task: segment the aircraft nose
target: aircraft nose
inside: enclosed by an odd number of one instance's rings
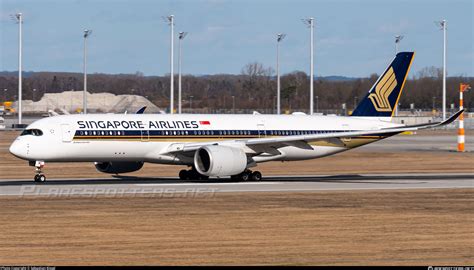
[[[18,140],[15,140],[11,145],[9,149],[10,153],[17,157],[22,158],[26,158],[26,149],[25,144]]]

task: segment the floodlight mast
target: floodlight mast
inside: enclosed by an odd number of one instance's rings
[[[83,99],[83,113],[86,114],[87,114],[87,38],[92,34],[92,30],[88,29],[86,29],[85,28],[83,38],[84,36],[84,60],[83,58],[84,80]]]
[[[174,114],[174,64],[173,66],[174,53],[173,49],[174,45],[174,15],[170,15],[164,18],[166,22],[170,25],[170,77],[170,114]]]
[[[18,49],[18,125],[22,125],[22,28],[23,18],[22,13],[17,13],[14,15],[12,15],[12,19],[16,20],[19,25],[19,37],[18,42],[19,40]]]
[[[303,23],[307,25],[310,30],[310,115],[312,115],[314,110],[313,111],[314,88],[314,82],[313,84],[314,78],[314,67],[313,56],[314,26],[314,19],[315,18],[311,17],[306,19],[302,19]]]
[[[446,118],[446,48],[447,38],[446,34],[447,28],[447,23],[446,19],[441,21],[435,22],[441,29],[439,30],[443,30],[443,87],[442,108],[442,117],[444,121]]]
[[[181,44],[181,40],[183,40],[187,34],[187,32],[179,32],[178,36],[179,40],[179,45],[178,64],[178,113],[181,114],[182,112],[182,92],[181,73],[182,59],[181,52],[182,54]]]
[[[403,35],[396,35],[395,38],[395,54],[398,54],[399,48],[398,49],[399,44],[404,37]],[[397,118],[398,114],[398,101],[396,105],[395,103],[395,115]]]
[[[395,36],[395,53],[397,54],[399,50],[398,45],[399,47],[399,44],[404,37],[403,35],[399,35]]]
[[[280,80],[279,61],[279,44],[286,36],[286,34],[280,33],[278,34],[277,35],[277,114],[281,114],[281,102],[280,95],[281,97],[280,90]]]

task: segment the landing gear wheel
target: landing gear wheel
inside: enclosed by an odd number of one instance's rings
[[[43,174],[37,174],[36,176],[35,174],[34,181],[37,182],[41,182],[41,183],[46,181],[46,176]]]
[[[255,181],[261,181],[262,179],[262,174],[258,171],[254,171],[251,175],[252,180]]]
[[[198,180],[208,180],[209,178],[209,176],[207,176],[199,174],[198,178],[197,176]]]
[[[250,174],[249,172],[244,172],[240,174],[240,180],[243,181],[247,181],[249,180],[251,175]]]
[[[179,172],[179,176],[180,180],[189,180],[190,178],[190,174],[188,170],[182,170]]]
[[[186,177],[185,180],[208,180],[209,178],[209,176],[204,175],[200,174],[197,170],[193,169],[186,171],[184,170],[180,171],[180,180],[181,178],[182,172],[185,171],[184,175],[185,173]]]

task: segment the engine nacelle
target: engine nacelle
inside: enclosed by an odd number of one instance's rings
[[[142,162],[94,162],[95,166],[98,171],[105,173],[115,174],[132,172],[140,170],[143,167],[144,163]]]
[[[194,157],[194,164],[197,171],[201,174],[208,176],[223,176],[236,175],[241,173],[247,168],[247,157],[245,153],[242,149],[233,147],[214,145],[210,145],[208,146],[203,146],[196,151]]]

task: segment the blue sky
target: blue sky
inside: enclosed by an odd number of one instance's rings
[[[441,1],[437,0],[398,1],[353,0],[318,1],[254,0],[184,0],[178,1],[119,0],[0,0],[0,70],[17,70],[17,26],[8,15],[18,12],[24,13],[24,70],[82,72],[82,32],[86,27],[94,30],[89,42],[89,59],[88,70],[92,73],[134,73],[138,70],[146,75],[164,75],[169,72],[169,27],[161,17],[174,13],[176,19],[174,32],[185,31],[189,32],[183,43],[183,74],[215,74],[224,73],[239,74],[243,66],[250,62],[257,61],[274,68],[276,59],[276,34],[282,32],[288,35],[281,44],[281,72],[285,73],[300,70],[309,73],[309,30],[299,19],[312,16],[316,19],[315,38],[315,73],[322,76],[337,75],[359,77],[381,72],[394,55],[394,35],[399,34],[406,36],[400,45],[400,50],[416,50],[416,55],[411,74],[425,66],[442,66],[442,33],[433,22],[445,18],[448,22],[448,76],[461,75],[474,77],[474,5],[474,1],[468,0]]]

